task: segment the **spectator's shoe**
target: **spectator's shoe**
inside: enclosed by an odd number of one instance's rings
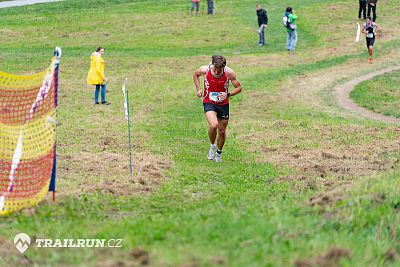
[[[373,59],[371,57],[369,60],[370,65],[371,64],[373,63]]]
[[[102,101],[102,103],[100,104],[105,105],[110,105],[111,103],[106,101]]]
[[[258,46],[260,46],[260,47],[265,45],[263,44],[265,43],[259,43]]]
[[[220,163],[222,162],[222,152],[221,154],[217,153],[216,152],[215,158],[215,162]]]
[[[207,157],[209,160],[214,160],[216,150],[216,146],[210,146],[210,147]]]
[[[95,105],[98,105],[99,103],[100,102],[95,102]]]

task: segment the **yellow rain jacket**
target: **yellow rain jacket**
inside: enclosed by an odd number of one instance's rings
[[[90,58],[91,62],[90,68],[88,73],[87,82],[88,84],[95,85],[100,84],[104,84],[104,80],[105,76],[104,71],[105,66],[105,62],[101,54],[95,51],[91,56]]]

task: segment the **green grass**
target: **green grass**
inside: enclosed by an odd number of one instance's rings
[[[297,0],[291,4],[298,15],[299,41],[296,53],[288,55],[285,47],[286,33],[280,22],[286,5],[277,0],[265,2],[271,22],[266,32],[269,46],[257,48],[255,5],[251,0],[218,0],[215,16],[188,17],[187,8],[190,4],[171,0],[157,1],[69,1],[1,10],[0,70],[16,73],[31,73],[46,68],[55,45],[63,48],[60,75],[60,96],[58,140],[59,168],[58,187],[61,192],[77,191],[86,181],[99,189],[63,197],[54,203],[44,203],[35,207],[36,214],[32,216],[20,212],[0,220],[0,237],[11,242],[19,231],[41,238],[124,238],[123,247],[119,249],[48,249],[30,248],[24,255],[38,266],[110,266],[119,262],[139,261],[130,256],[134,248],[142,248],[150,253],[150,264],[156,266],[181,266],[188,263],[203,266],[216,266],[219,258],[227,266],[292,266],[297,259],[312,259],[323,255],[334,246],[351,251],[351,256],[335,264],[341,266],[397,266],[399,262],[385,261],[384,255],[390,248],[400,254],[399,175],[399,152],[388,148],[398,145],[399,135],[398,126],[358,119],[328,109],[330,91],[334,84],[371,69],[364,62],[367,55],[363,45],[344,45],[354,39],[356,4],[351,1],[337,1]],[[222,163],[218,165],[204,159],[208,149],[207,128],[200,101],[196,99],[192,76],[194,69],[209,63],[211,54],[223,53],[243,85],[243,93],[232,98],[230,123]],[[136,174],[143,153],[152,153],[169,166],[165,173],[169,178],[149,193],[116,196],[100,191],[104,182],[122,183],[128,180],[128,169],[107,167],[105,172],[99,171],[105,153],[120,155],[127,165],[126,126],[123,116],[121,85],[127,75],[133,118],[133,133]],[[382,164],[384,170],[362,175],[341,176],[330,173],[323,177],[291,166],[289,160],[279,164],[271,159],[273,149],[286,153],[334,152],[341,156],[352,157],[364,172],[370,167],[362,159],[371,158]],[[106,72],[109,78],[108,100],[113,104],[109,107],[93,107],[92,102],[92,88],[85,83],[91,52],[98,46],[105,47]],[[340,77],[326,88],[321,88],[314,97],[323,103],[316,106],[291,96],[300,91],[305,93],[313,88],[300,82],[309,77],[321,80],[335,68],[348,70],[349,77]],[[400,53],[399,38],[377,40],[376,51],[379,67],[393,64],[392,56]],[[329,205],[310,205],[310,198],[327,194],[346,183],[352,185]],[[341,30],[331,32],[332,21],[321,15],[321,10],[330,10],[333,17],[341,17],[335,25]],[[0,265],[17,265],[19,257],[7,257],[0,253]],[[395,16],[386,15],[381,27],[391,27],[396,20]],[[387,1],[382,7],[382,14],[388,14],[397,5]],[[377,84],[386,86],[392,78],[383,75]],[[286,180],[281,177],[292,176],[306,178]],[[391,170],[385,168],[385,162],[393,162]],[[87,171],[86,165],[92,165],[95,170]],[[356,62],[361,69],[352,69]],[[89,162],[81,162],[84,155]]]
[[[368,81],[363,82],[356,86],[356,88],[352,91],[350,95],[353,100],[358,104],[363,107],[373,111],[387,116],[391,116],[395,117],[400,118],[400,90],[398,86],[400,79],[400,72],[395,72],[386,74]]]

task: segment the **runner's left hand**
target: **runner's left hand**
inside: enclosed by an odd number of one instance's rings
[[[227,97],[227,93],[223,92],[222,94],[221,92],[219,96],[221,101],[224,101]]]

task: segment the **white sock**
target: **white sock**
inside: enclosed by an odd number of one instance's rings
[[[216,148],[216,145],[215,144],[211,144],[210,147],[212,148]]]

